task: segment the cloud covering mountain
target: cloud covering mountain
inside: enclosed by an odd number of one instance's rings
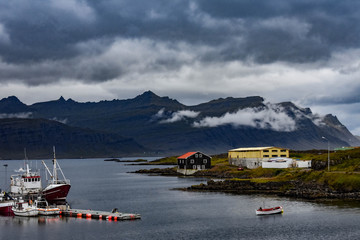
[[[293,117],[289,115],[287,111],[279,104],[266,103],[266,104],[260,107],[239,109],[234,112],[227,112],[220,116],[205,116],[201,112],[189,110],[181,110],[174,112],[168,111],[164,108],[160,109],[152,118],[160,123],[172,123],[182,121],[191,122],[192,126],[196,128],[207,127],[216,127],[224,125],[230,125],[234,127],[251,127],[259,129],[267,129],[282,132],[291,132],[297,130],[297,120],[308,119],[316,125],[319,126],[324,126],[324,117],[310,112],[304,113],[305,109],[291,107],[291,112]]]
[[[286,114],[282,108],[275,105],[268,104],[265,108],[255,109],[251,108],[241,109],[234,113],[227,113],[220,117],[206,117],[194,123],[194,127],[215,127],[223,125],[229,124],[235,127],[242,126],[248,126],[260,129],[269,129],[277,131],[283,131],[288,132],[296,130],[296,124],[295,120],[290,117]]]

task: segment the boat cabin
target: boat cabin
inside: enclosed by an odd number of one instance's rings
[[[39,171],[35,172],[32,172],[28,165],[26,165],[26,170],[23,174],[11,175],[11,177],[10,192],[14,194],[22,194],[24,195],[29,194],[38,193],[41,191],[42,187],[40,173]]]

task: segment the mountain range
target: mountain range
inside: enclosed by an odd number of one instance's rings
[[[210,154],[227,152],[231,148],[258,146],[276,146],[299,150],[314,149],[327,149],[328,143],[331,148],[354,145],[360,145],[359,139],[352,135],[344,125],[334,116],[330,114],[323,116],[315,114],[308,108],[301,108],[290,102],[275,103],[266,103],[262,97],[256,96],[241,98],[222,98],[192,106],[188,106],[168,97],[160,97],[150,90],[132,99],[81,103],[70,99],[65,100],[62,96],[56,100],[27,105],[23,103],[14,95],[0,100],[0,158],[21,158],[22,150],[25,146],[30,154],[33,150],[33,157],[39,158],[51,155],[52,146],[56,145],[58,157],[100,157],[134,155],[140,156],[147,155],[164,155],[179,154],[189,151],[200,151]]]

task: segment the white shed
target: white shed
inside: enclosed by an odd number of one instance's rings
[[[289,158],[281,157],[277,157],[279,158],[271,158],[268,160],[264,160],[262,163],[262,168],[291,168],[293,165],[293,159]]]
[[[311,168],[311,160],[301,160],[297,159],[296,162],[296,167],[301,168]]]

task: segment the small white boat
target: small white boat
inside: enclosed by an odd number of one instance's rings
[[[16,202],[15,206],[12,207],[12,210],[15,216],[23,216],[25,217],[38,216],[39,211],[37,209],[34,205],[29,205],[29,203],[27,202],[22,201],[24,200],[19,200],[19,202]]]
[[[256,215],[264,215],[279,214],[283,213],[283,207],[281,206],[276,206],[278,207],[268,208],[261,208],[260,206],[260,208],[256,210]]]
[[[39,200],[35,200],[34,204],[38,211],[38,214],[41,215],[47,215],[45,216],[54,215],[59,215],[60,213],[60,209],[56,207],[50,206],[49,206],[48,202],[44,199],[37,199]]]

